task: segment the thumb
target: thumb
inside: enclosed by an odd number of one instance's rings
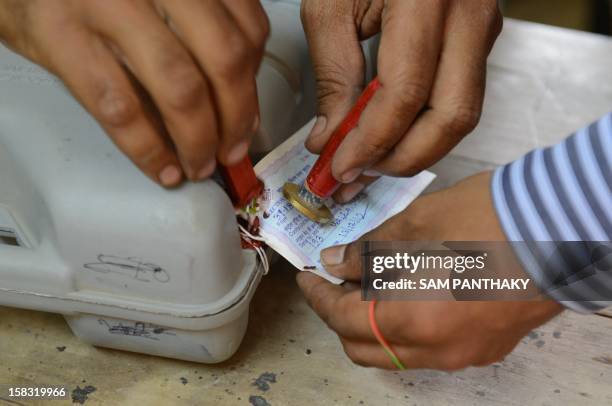
[[[328,248],[321,251],[320,258],[322,264],[329,273],[341,279],[351,281],[358,281],[361,279],[362,267],[362,252],[363,243],[367,241],[402,241],[410,238],[406,230],[406,216],[401,213],[389,219],[377,228],[367,233],[356,241],[345,245],[341,245]]]
[[[362,242],[361,239],[350,244],[335,246],[322,250],[320,255],[321,263],[330,274],[346,281],[360,281],[362,264],[361,257],[361,246]]]
[[[316,122],[306,142],[306,146],[312,153],[320,153],[334,130],[341,122],[348,113],[363,90],[365,71],[365,61],[351,7],[352,1],[342,0],[334,1],[304,0],[302,3],[301,16],[309,47],[317,84],[318,114]]]

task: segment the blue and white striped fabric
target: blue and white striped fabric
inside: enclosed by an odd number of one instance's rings
[[[527,243],[513,245],[517,254],[525,269],[539,286],[545,289],[548,295],[570,308],[580,312],[593,312],[612,304],[612,245],[612,150],[612,113],[550,148],[534,150],[519,160],[497,169],[492,179],[492,194],[497,213],[508,240]],[[593,265],[593,252],[603,245],[607,251],[603,257],[606,264],[584,273],[585,268]],[[563,283],[557,283],[561,274]]]

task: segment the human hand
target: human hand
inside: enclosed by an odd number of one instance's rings
[[[208,1],[141,0],[137,1],[109,0],[0,0],[0,40],[16,51],[60,77],[74,95],[102,126],[120,149],[149,177],[165,186],[177,186],[185,176],[194,181],[208,178],[214,171],[217,159],[228,166],[239,162],[247,153],[250,140],[259,127],[259,111],[255,78],[262,58],[269,29],[267,17],[259,2],[254,0]]]
[[[306,145],[313,153],[320,153],[334,130],[351,108],[364,87],[365,66],[360,41],[382,32],[378,61],[378,78],[382,85],[364,112],[357,128],[347,136],[335,155],[332,167],[333,175],[344,184],[334,196],[339,202],[347,202],[381,174],[396,176],[412,176],[432,165],[452,149],[479,121],[484,95],[487,57],[502,27],[502,18],[496,0],[459,0],[437,1],[401,0],[303,0],[302,5],[302,20],[309,44],[318,84],[319,116]]]
[[[407,368],[427,368],[445,370],[456,370],[471,366],[483,366],[503,359],[528,332],[561,312],[562,306],[551,300],[534,301],[379,301],[376,311],[378,325],[400,359]],[[367,241],[504,241],[505,237],[498,222],[490,195],[490,174],[484,173],[468,179],[451,188],[419,198],[407,209],[360,239]],[[360,365],[393,369],[394,365],[375,339],[368,322],[368,302],[361,301],[361,291],[334,285],[309,272],[299,272],[298,278],[299,285],[313,309],[339,336],[345,351],[351,360]],[[361,274],[361,256],[359,242],[328,249],[322,252],[321,259],[327,271],[336,276],[349,281],[359,281]],[[506,267],[520,269],[520,265],[509,260]]]

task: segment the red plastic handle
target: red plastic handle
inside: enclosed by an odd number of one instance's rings
[[[257,178],[251,161],[248,154],[241,162],[230,167],[222,166],[218,167],[223,177],[231,199],[236,208],[244,208],[255,198],[262,194],[264,186],[262,182]]]
[[[376,77],[370,83],[364,91],[352,109],[331,136],[318,159],[311,170],[306,180],[306,186],[310,192],[321,198],[326,198],[332,195],[340,186],[340,182],[333,177],[331,167],[334,156],[338,148],[349,132],[353,130],[357,125],[361,115],[379,87],[380,83]]]

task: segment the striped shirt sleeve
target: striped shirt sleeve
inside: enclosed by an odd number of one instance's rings
[[[554,146],[535,150],[518,160],[496,170],[492,179],[492,194],[495,208],[507,238],[511,242],[519,260],[538,286],[550,296],[567,307],[577,311],[587,313],[599,310],[612,304],[612,211],[612,113]]]

